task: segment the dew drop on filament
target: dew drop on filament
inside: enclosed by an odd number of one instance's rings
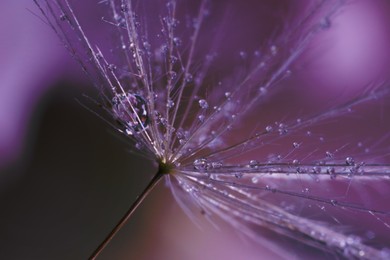
[[[346,160],[346,164],[349,166],[353,166],[355,163],[354,159],[351,157],[347,157]]]
[[[196,170],[202,171],[206,171],[207,169],[207,160],[203,158],[199,159],[195,159],[193,163],[193,165]]]
[[[249,165],[249,167],[253,169],[258,168],[259,163],[255,160],[250,160]]]
[[[206,100],[202,99],[200,99],[199,102],[199,106],[203,109],[207,109],[208,108],[208,104]]]
[[[118,95],[112,99],[113,103],[113,112],[115,116],[129,127],[136,132],[138,132],[146,128],[149,122],[149,118],[146,100],[142,96],[138,95],[134,95],[129,93],[125,94]]]

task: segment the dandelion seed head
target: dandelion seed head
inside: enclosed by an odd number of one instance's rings
[[[44,15],[64,43],[76,57],[96,85],[108,119],[117,130],[128,138],[143,156],[159,165],[157,171],[164,176],[178,202],[186,207],[189,200],[205,215],[216,215],[251,237],[258,237],[258,233],[251,226],[269,229],[274,232],[346,257],[366,257],[379,256],[381,252],[329,224],[347,223],[344,212],[356,212],[367,215],[389,228],[388,209],[378,209],[370,204],[355,203],[363,195],[358,192],[368,181],[389,179],[390,169],[379,158],[363,164],[374,145],[365,147],[362,141],[352,143],[336,138],[325,138],[323,133],[332,133],[335,126],[329,126],[334,118],[342,116],[346,124],[354,119],[351,115],[365,103],[387,94],[388,90],[378,87],[351,100],[327,107],[303,113],[297,109],[302,102],[286,95],[282,101],[283,106],[270,104],[270,100],[280,93],[279,89],[299,72],[295,67],[296,62],[316,36],[332,29],[333,20],[344,5],[344,1],[312,1],[289,21],[280,21],[280,36],[274,36],[246,48],[236,48],[235,41],[242,43],[241,39],[230,39],[234,52],[229,59],[220,52],[229,52],[228,46],[224,46],[224,30],[215,29],[226,14],[212,6],[219,4],[208,1],[193,2],[189,11],[185,2],[168,1],[163,7],[147,9],[152,6],[150,1],[139,2],[110,0],[101,2],[109,13],[103,21],[114,35],[114,45],[106,50],[90,42],[67,0],[41,0],[49,10],[42,9]],[[289,108],[280,113],[292,113],[287,118],[278,112],[282,107]],[[69,31],[73,31],[76,40],[70,38]],[[380,158],[383,153],[380,148],[376,154]],[[215,39],[206,38],[212,34],[216,35]]]

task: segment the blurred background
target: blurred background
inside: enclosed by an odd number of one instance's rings
[[[79,103],[83,94],[94,96],[94,89],[47,25],[33,14],[38,12],[31,0],[3,0],[0,4],[0,226],[0,259],[86,259],[121,217],[152,176],[156,169],[142,158],[129,153],[127,144],[116,135],[110,127]],[[354,1],[338,15],[331,30],[319,38],[315,44],[325,48],[314,48],[304,57],[312,62],[299,77],[293,83],[307,88],[300,98],[309,102],[323,98],[324,94],[335,95],[341,86],[349,92],[379,78],[386,78],[390,62],[389,48],[390,38],[390,6],[388,1],[368,1]],[[257,259],[261,257],[278,258],[264,247],[249,242],[222,224],[219,230],[206,223],[199,229],[175,204],[168,190],[161,183],[104,252],[101,259]],[[101,16],[101,8],[94,9],[94,1],[86,1],[80,8],[84,20]],[[249,1],[240,11],[244,17],[252,8],[256,1]]]

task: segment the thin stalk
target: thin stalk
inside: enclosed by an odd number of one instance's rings
[[[114,237],[126,223],[132,215],[142,202],[161,179],[161,178],[164,174],[159,171],[155,175],[142,192],[132,204],[128,210],[113,229],[96,249],[89,258],[89,260],[95,260]]]

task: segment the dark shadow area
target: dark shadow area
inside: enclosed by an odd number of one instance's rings
[[[0,194],[1,213],[0,218],[0,259],[86,259],[118,220],[145,185],[155,170],[149,162],[128,152],[130,146],[116,137],[116,132],[95,115],[76,102],[75,98],[81,98],[80,90],[65,84],[61,84],[49,93],[42,101],[29,125],[31,129],[24,154],[17,162],[1,173],[1,177],[16,175],[20,177],[3,185]]]

